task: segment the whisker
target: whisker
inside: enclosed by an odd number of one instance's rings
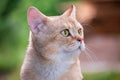
[[[90,60],[93,65],[96,65],[96,62],[100,62],[99,61],[96,55],[95,56],[95,52],[94,52],[90,49],[89,48],[86,44],[86,48],[84,52],[88,60]]]
[[[95,58],[95,61],[99,61],[97,55],[96,57],[95,52],[88,48],[90,47],[86,46],[86,50],[90,53],[94,60]]]
[[[85,50],[84,52],[85,52],[86,57],[90,60],[92,64],[95,64],[95,62],[89,53]]]

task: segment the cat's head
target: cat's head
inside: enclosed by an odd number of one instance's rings
[[[83,28],[81,24],[76,20],[76,9],[74,5],[72,5],[69,9],[65,11],[62,15],[58,16],[48,17],[41,13],[40,11],[33,7],[30,7],[28,10],[28,22],[32,35],[31,33],[32,38],[32,42],[33,46],[37,52],[41,53],[44,56],[51,56],[60,57],[60,55],[69,56],[73,56],[80,53],[85,48],[84,39]]]

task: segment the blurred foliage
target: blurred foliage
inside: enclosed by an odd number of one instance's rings
[[[84,80],[120,80],[120,75],[119,77],[120,73],[114,72],[99,72],[101,73],[96,73],[90,74],[92,73],[87,73],[83,74],[84,78]]]

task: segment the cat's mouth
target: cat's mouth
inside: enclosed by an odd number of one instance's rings
[[[81,51],[81,46],[77,46],[79,47],[75,50]]]
[[[85,48],[84,42],[82,43],[83,42],[79,43],[81,42],[78,43],[77,41],[76,43],[72,43],[74,44],[64,46],[64,50],[67,52],[73,52],[73,53],[77,51],[78,52],[80,52],[84,50]]]
[[[85,44],[83,43],[79,43],[77,44],[73,44],[75,45],[71,46],[72,49],[71,50],[75,51],[76,50],[83,51],[85,48]]]

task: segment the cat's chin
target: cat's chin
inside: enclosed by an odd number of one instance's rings
[[[84,51],[85,49],[85,43],[81,43],[83,44],[79,47],[81,51]]]

